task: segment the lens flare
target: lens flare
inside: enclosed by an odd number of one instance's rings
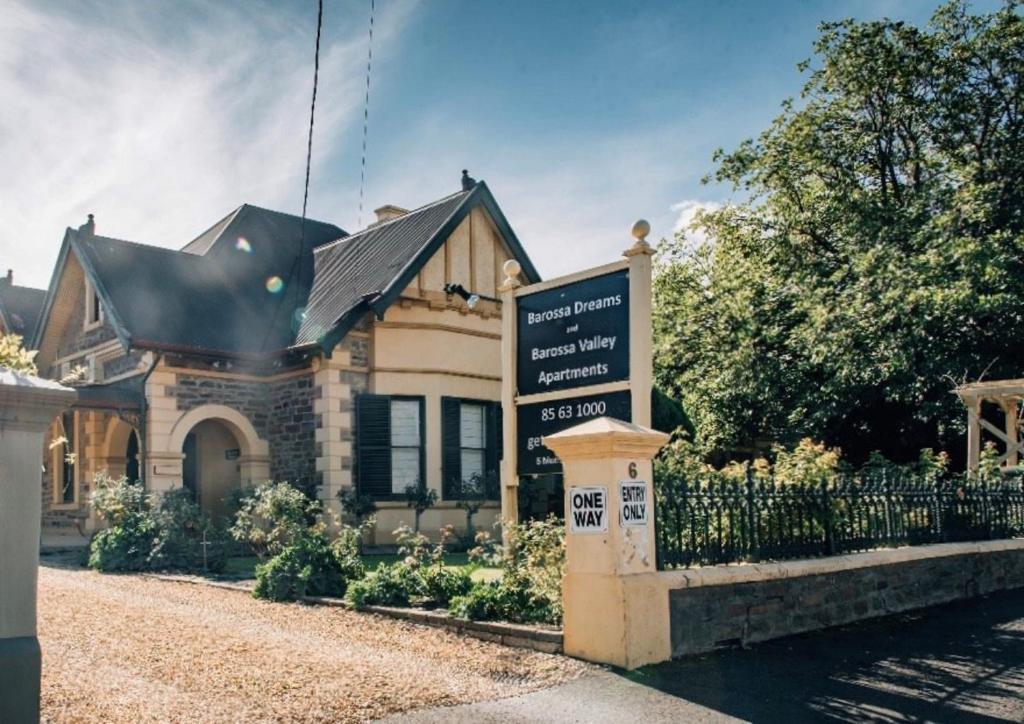
[[[243,237],[239,237],[236,242],[235,247],[236,249],[245,253],[251,253],[252,249],[251,245],[249,241]]]
[[[273,294],[280,293],[284,287],[284,281],[278,276],[271,276],[266,281],[266,287],[267,291]]]

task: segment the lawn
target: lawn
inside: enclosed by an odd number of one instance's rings
[[[449,553],[444,556],[444,566],[452,568],[463,568],[472,567],[472,579],[481,581],[496,580],[501,576],[500,569],[489,567],[478,567],[470,563],[467,553]],[[234,578],[251,578],[255,576],[254,569],[259,560],[255,556],[229,558],[225,567],[224,575]],[[390,564],[401,560],[401,556],[395,554],[365,554],[360,557],[367,569],[372,570],[381,564]]]

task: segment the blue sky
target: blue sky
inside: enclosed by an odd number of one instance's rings
[[[458,189],[460,169],[486,180],[543,275],[551,276],[613,260],[628,243],[630,225],[639,216],[651,220],[653,240],[670,235],[698,209],[730,201],[731,189],[700,185],[717,147],[731,148],[764,128],[803,83],[795,64],[809,56],[819,21],[850,16],[866,20],[886,16],[923,24],[939,3],[914,0],[671,2],[377,0],[364,226],[375,208],[388,202],[411,208]],[[17,283],[46,286],[66,226],[79,224],[93,211],[101,234],[178,248],[242,202],[298,213],[301,208],[316,2],[172,2],[0,0],[0,267],[14,267]],[[354,231],[356,224],[369,0],[326,0],[309,215]],[[997,3],[978,1],[974,10],[989,10]]]

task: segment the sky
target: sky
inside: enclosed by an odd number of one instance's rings
[[[629,229],[638,217],[650,220],[652,243],[686,225],[697,210],[739,200],[731,187],[702,184],[716,148],[730,149],[764,129],[805,81],[795,66],[810,56],[819,21],[849,17],[865,20],[889,17],[923,24],[939,3],[922,0],[698,0],[600,2],[596,0],[376,0],[364,209],[360,219],[359,195],[370,0],[325,0],[308,216],[354,231],[372,221],[372,209],[389,203],[411,209],[458,190],[461,168],[487,183],[543,277],[550,277],[613,261],[630,243]],[[178,249],[243,202],[301,214],[316,24],[316,1],[0,0],[0,268],[14,268],[16,284],[47,287],[66,227],[79,225],[95,212],[98,234]],[[995,2],[976,0],[973,10],[990,10]]]

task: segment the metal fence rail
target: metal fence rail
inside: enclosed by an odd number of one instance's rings
[[[658,555],[660,568],[825,556],[885,547],[955,541],[996,539],[1024,536],[1024,490],[1019,479],[974,480],[961,476],[934,478],[889,473],[849,476],[810,485],[784,485],[748,473],[745,481],[729,481],[714,473],[699,479],[656,479]]]

